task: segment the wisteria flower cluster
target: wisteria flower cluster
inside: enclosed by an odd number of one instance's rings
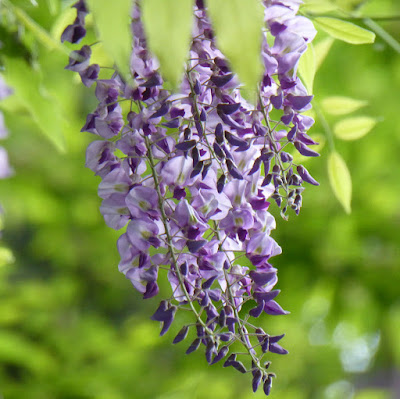
[[[172,343],[183,341],[190,334],[194,335],[186,353],[191,353],[203,345],[207,362],[213,364],[223,360],[224,367],[232,367],[243,373],[251,372],[254,392],[261,385],[268,396],[275,375],[268,370],[269,362],[264,359],[265,353],[287,354],[286,350],[278,343],[284,335],[272,336],[256,326],[254,320],[262,314],[283,315],[287,313],[275,300],[280,291],[273,288],[277,282],[277,270],[269,263],[270,258],[281,253],[281,249],[270,234],[276,226],[274,218],[268,211],[271,199],[279,205],[284,217],[290,208],[299,213],[302,202],[303,181],[318,184],[303,166],[293,164],[293,148],[305,156],[318,156],[309,146],[316,143],[306,134],[314,121],[301,113],[310,108],[311,99],[296,73],[299,59],[316,33],[311,22],[297,14],[300,0],[264,0],[265,26],[262,54],[265,70],[258,89],[257,104],[251,104],[243,98],[239,80],[230,68],[228,61],[218,48],[205,3],[197,0],[194,9],[194,25],[189,57],[179,92],[172,93],[164,89],[158,61],[149,51],[141,19],[140,2],[135,3],[132,17],[133,47],[130,67],[133,81],[128,83],[116,71],[111,79],[98,79],[101,66],[90,63],[91,47],[86,45],[72,53],[67,69],[78,72],[87,87],[96,82],[95,94],[100,104],[88,117],[82,131],[94,133],[99,139],[91,143],[87,150],[86,166],[102,178],[98,192],[103,201],[100,209],[108,226],[118,230],[126,227],[117,244],[121,258],[119,269],[146,299],[159,294],[158,275],[165,271],[172,289],[171,298],[162,300],[151,318],[162,323],[161,336],[168,331],[178,310],[189,310],[193,315],[193,323],[182,327]],[[62,39],[77,44],[85,35],[85,17],[88,12],[84,0],[75,3],[78,18],[63,32]],[[131,108],[123,115],[121,104],[128,100]],[[272,46],[266,35],[274,38]]]

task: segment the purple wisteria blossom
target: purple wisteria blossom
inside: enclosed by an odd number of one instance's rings
[[[318,184],[303,166],[294,164],[291,152],[297,151],[306,156],[319,155],[308,146],[316,144],[306,133],[313,123],[312,118],[301,114],[310,108],[311,98],[296,73],[299,59],[316,33],[310,20],[296,15],[301,1],[264,1],[265,25],[264,39],[261,51],[265,69],[258,89],[257,104],[251,104],[242,97],[239,80],[229,67],[228,61],[217,47],[211,24],[203,1],[198,0],[194,9],[194,25],[189,57],[179,92],[172,94],[164,89],[157,59],[148,51],[139,8],[136,4],[132,16],[132,29],[134,40],[131,62],[132,83],[126,83],[117,72],[107,79],[97,79],[102,67],[90,64],[91,48],[86,45],[74,52],[67,69],[78,72],[84,84],[89,86],[96,81],[97,109],[89,115],[82,130],[98,136],[87,148],[86,166],[102,178],[98,195],[103,199],[101,210],[107,224],[117,230],[124,228],[117,244],[121,259],[119,269],[146,299],[159,294],[158,275],[165,270],[173,292],[169,300],[162,300],[152,319],[162,323],[161,335],[167,333],[178,309],[190,309],[195,317],[192,327],[185,325],[175,338],[174,344],[191,335],[193,340],[185,353],[190,353],[204,345],[207,363],[213,364],[225,358],[224,367],[231,366],[241,372],[252,371],[254,392],[262,383],[265,394],[269,394],[274,376],[264,358],[266,352],[287,354],[277,342],[284,336],[271,336],[252,324],[261,314],[280,315],[288,314],[275,300],[280,291],[273,289],[277,281],[277,271],[270,263],[271,258],[281,253],[281,248],[270,235],[276,224],[269,210],[272,201],[279,205],[284,217],[290,208],[299,213],[302,200],[303,180],[311,184]],[[62,39],[76,44],[84,37],[86,8],[83,1],[76,3],[77,19],[63,32]],[[246,355],[228,352],[233,341],[242,344]],[[122,112],[121,101],[129,101],[130,106],[127,115]],[[274,37],[273,44],[266,37],[267,32]]]

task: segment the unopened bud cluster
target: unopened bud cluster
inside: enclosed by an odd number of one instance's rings
[[[103,179],[99,186],[99,196],[103,199],[101,210],[107,224],[117,230],[127,227],[117,242],[121,260],[118,268],[147,299],[159,294],[158,274],[165,270],[172,289],[172,297],[161,302],[151,319],[162,322],[161,336],[169,330],[177,311],[185,309],[193,312],[193,324],[183,326],[173,342],[178,343],[191,336],[186,353],[191,353],[203,345],[207,362],[213,364],[221,361],[243,373],[251,372],[253,391],[262,384],[265,394],[269,394],[274,374],[268,371],[269,363],[264,360],[265,353],[287,354],[278,342],[284,336],[271,336],[255,325],[253,321],[262,314],[281,315],[286,313],[275,300],[280,291],[272,289],[277,282],[277,271],[269,262],[270,258],[281,253],[281,249],[270,235],[276,221],[268,211],[271,197],[286,212],[289,206],[299,213],[302,200],[302,181],[318,185],[303,166],[294,164],[290,152],[295,149],[305,156],[319,155],[307,146],[316,144],[306,133],[313,123],[311,118],[300,113],[310,108],[311,99],[296,74],[298,60],[315,34],[313,26],[306,18],[297,16],[299,1],[265,1],[265,33],[276,38],[270,47],[265,37],[262,48],[265,71],[258,89],[257,104],[250,104],[242,97],[238,78],[231,70],[227,60],[217,48],[210,20],[203,2],[198,0],[194,9],[194,27],[189,57],[179,92],[173,94],[164,89],[158,61],[149,51],[141,21],[140,4],[135,5],[132,17],[134,40],[131,62],[132,82],[126,83],[116,71],[110,80],[97,79],[101,66],[90,64],[91,48],[86,45],[73,53],[67,68],[79,73],[86,86],[96,82],[97,109],[88,116],[83,130],[99,136],[88,146],[86,165]],[[75,43],[84,38],[87,9],[82,0],[75,4],[77,19],[64,32],[62,39]],[[232,343],[239,343],[245,348],[239,354],[231,350]],[[270,118],[273,109],[280,111],[279,121]],[[122,113],[122,103],[129,101],[128,113]]]

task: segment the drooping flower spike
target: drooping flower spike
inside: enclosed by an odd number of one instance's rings
[[[203,345],[207,362],[213,364],[224,360],[224,367],[232,367],[243,373],[251,372],[254,392],[262,383],[265,394],[269,394],[274,376],[264,358],[267,352],[287,354],[278,342],[284,336],[271,336],[255,325],[255,319],[266,313],[271,316],[287,314],[275,300],[280,290],[273,290],[277,282],[277,271],[270,263],[270,258],[281,253],[281,249],[271,236],[271,231],[276,227],[274,218],[268,211],[271,199],[282,207],[283,217],[290,207],[298,214],[302,201],[302,181],[318,184],[303,166],[293,164],[292,148],[307,156],[319,155],[308,146],[316,144],[306,133],[313,123],[313,119],[301,113],[310,108],[311,98],[296,74],[298,61],[315,34],[312,24],[304,17],[296,16],[300,1],[264,1],[265,29],[276,38],[271,47],[264,37],[262,53],[265,69],[259,88],[257,104],[250,104],[242,97],[238,78],[229,67],[228,61],[216,45],[213,30],[203,1],[197,1],[193,11],[195,16],[190,54],[179,92],[173,94],[164,89],[158,61],[147,48],[139,7],[136,3],[131,17],[134,40],[131,61],[132,83],[126,83],[116,71],[111,79],[98,79],[99,66],[90,64],[91,48],[85,45],[74,53],[67,68],[79,73],[84,84],[89,86],[96,81],[97,110],[88,115],[83,130],[99,136],[87,149],[86,166],[102,178],[98,195],[103,199],[101,211],[108,226],[117,230],[127,226],[117,243],[121,258],[119,269],[146,299],[159,295],[158,274],[166,270],[172,291],[171,298],[162,300],[151,318],[162,323],[161,336],[167,332],[178,310],[187,309],[193,313],[193,324],[183,326],[172,342],[177,343],[192,337],[186,353],[191,353]],[[75,43],[82,39],[85,31],[84,22],[87,9],[82,0],[76,4],[77,18],[64,32],[62,39]],[[124,115],[120,104],[122,100],[130,102],[130,111]],[[240,355],[231,349],[234,342],[243,346]],[[280,120],[271,119],[271,110],[280,110]]]

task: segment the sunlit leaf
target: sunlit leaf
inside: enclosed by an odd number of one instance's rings
[[[340,121],[335,125],[333,130],[335,135],[339,138],[343,140],[355,140],[360,138],[364,136],[371,131],[376,124],[377,120],[373,118],[366,116],[360,116],[358,117],[353,117],[344,119]]]
[[[161,71],[165,79],[171,83],[175,89],[181,80],[185,62],[188,57],[190,44],[193,16],[193,0],[175,0],[171,1],[159,0],[146,0],[142,2],[142,17],[149,47],[160,61]]]
[[[317,42],[314,46],[315,61],[315,65],[316,71],[318,70],[327,56],[331,48],[334,41],[335,40],[331,37],[327,37]]]
[[[46,0],[48,9],[49,9],[51,15],[56,15],[59,10],[60,4],[59,0]]]
[[[307,50],[300,59],[298,67],[298,71],[310,95],[313,91],[313,86],[316,70],[316,64],[315,53],[313,45],[309,44]]]
[[[388,399],[392,398],[391,392],[389,390],[379,389],[367,389],[357,392],[357,393],[354,397],[354,399]]]
[[[339,96],[333,96],[324,98],[321,103],[324,112],[333,115],[343,115],[351,113],[367,105],[369,103],[364,100],[359,100],[347,97]]]
[[[208,0],[207,4],[215,33],[218,46],[221,50],[228,58],[234,71],[238,74],[240,81],[245,85],[246,95],[251,98],[253,92],[260,80],[263,70],[261,59],[262,29],[264,25],[263,11],[260,0],[232,0],[228,1],[214,0]]]
[[[10,264],[14,262],[14,257],[12,251],[9,249],[4,247],[0,247],[0,267],[2,267]]]
[[[350,22],[345,21],[340,19],[329,17],[316,17],[313,21],[316,23],[318,27],[327,33],[334,38],[353,44],[364,44],[373,43],[375,39],[375,34],[372,32]]]
[[[336,197],[347,213],[351,213],[352,183],[350,173],[346,164],[342,157],[338,153],[334,151],[329,155],[328,160],[328,172],[330,184]]]
[[[41,84],[41,79],[38,73],[33,70],[24,60],[13,58],[5,58],[5,70],[4,75],[9,85],[14,88],[14,93],[25,107],[46,137],[56,146],[59,151],[65,151],[65,144],[62,129],[62,119],[60,110],[58,104],[51,98],[46,95]]]
[[[326,13],[334,11],[338,9],[337,5],[328,0],[306,0],[301,6],[301,11],[307,13],[320,15]]]
[[[130,58],[132,46],[132,34],[130,28],[131,14],[133,4],[131,0],[89,0],[88,3],[90,9],[93,14],[94,20],[101,40],[105,49],[110,55],[113,60],[122,74],[126,79],[130,74]]]
[[[33,34],[35,38],[47,48],[51,50],[56,49],[63,52],[68,53],[68,49],[58,41],[53,38],[50,34],[37,23],[23,10],[14,5],[12,9],[18,21],[28,30]]]

